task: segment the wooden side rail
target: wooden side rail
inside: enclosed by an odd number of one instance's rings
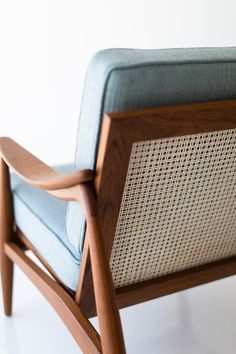
[[[94,176],[93,172],[89,170],[77,172],[68,176],[63,175],[50,168],[12,140],[8,138],[0,138],[0,150],[2,171],[4,171],[4,179],[1,190],[1,208],[2,216],[4,215],[6,195],[3,191],[4,185],[9,178],[8,173],[8,167],[12,168],[18,176],[31,185],[36,188],[42,189],[58,198],[66,200],[75,200],[81,202],[86,214],[88,233],[87,232],[91,259],[93,281],[96,303],[97,312],[101,334],[102,353],[109,354],[125,354],[125,348],[120,318],[116,300],[115,292],[110,271],[108,259],[105,250],[99,228],[97,214],[97,205],[92,182]],[[58,312],[58,307],[64,302],[64,291],[58,284],[56,286],[49,279],[44,276],[44,272],[39,270],[33,262],[27,259],[23,252],[15,243],[11,241],[12,237],[5,236],[2,240],[2,254],[4,254],[4,261],[11,260],[19,265],[22,269],[40,289],[45,296]],[[85,330],[81,327],[81,323],[77,310],[79,307],[73,298],[74,305],[70,304],[65,312],[59,313],[75,338],[79,337],[78,343],[83,345],[83,339],[80,338],[79,332]],[[85,353],[92,353],[99,349],[99,345],[94,338],[93,343],[96,348],[89,350],[84,347]],[[79,320],[80,325],[77,329],[78,333],[75,333],[75,321],[72,326],[70,321]],[[85,331],[92,331],[86,324]],[[77,311],[76,319],[73,317]],[[54,302],[60,301],[55,306]],[[9,222],[12,222],[9,216]],[[10,194],[8,185],[7,189]],[[7,227],[9,230],[9,223]]]
[[[99,335],[89,321],[81,312],[77,304],[75,303],[73,298],[55,281],[49,276],[24,253],[19,246],[12,242],[10,242],[5,244],[5,252],[8,257],[21,268],[21,269],[28,277],[46,298],[62,319],[80,347],[83,352],[88,353],[101,353],[101,345]]]

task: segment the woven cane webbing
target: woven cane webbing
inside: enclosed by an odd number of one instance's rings
[[[149,279],[236,255],[236,129],[171,138],[140,142],[133,144],[117,227],[112,250],[110,262],[114,284],[118,287]]]

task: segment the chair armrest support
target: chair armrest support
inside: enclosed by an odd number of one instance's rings
[[[23,180],[28,183],[32,186],[46,191],[62,190],[73,187],[79,184],[94,180],[94,172],[91,170],[84,170],[67,175],[64,175],[56,171],[44,163],[11,139],[3,136],[0,140],[0,153],[1,157],[10,168]]]
[[[80,186],[81,199],[83,203],[87,219],[87,231],[86,235],[88,238],[92,272],[94,290],[96,306],[100,330],[102,347],[102,352],[105,354],[125,354],[126,352],[122,328],[112,277],[109,265],[109,260],[106,253],[104,244],[99,224],[99,220],[96,197],[93,189],[89,183],[85,183]]]

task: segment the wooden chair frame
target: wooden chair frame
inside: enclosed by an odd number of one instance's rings
[[[0,138],[0,247],[2,284],[5,314],[11,315],[12,304],[13,264],[16,263],[26,274],[52,305],[66,325],[84,353],[125,354],[125,348],[118,308],[125,307],[225,277],[236,273],[236,256],[215,262],[154,279],[115,289],[113,285],[109,262],[128,166],[132,146],[134,142],[161,138],[181,136],[236,128],[236,100],[228,100],[139,111],[109,114],[104,117],[97,162],[96,175],[90,170],[79,171],[67,176],[61,174],[46,165],[9,138]],[[54,272],[18,228],[14,224],[9,172],[9,167],[26,182],[60,199],[71,201],[79,201],[83,206],[86,216],[87,224],[81,269],[76,293],[67,288],[57,277]],[[28,249],[32,250],[56,280],[55,281],[49,276],[23,252]],[[98,314],[100,336],[87,318]],[[113,183],[106,183],[112,179]]]

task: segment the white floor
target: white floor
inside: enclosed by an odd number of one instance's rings
[[[128,353],[133,354],[230,354],[236,354],[236,278],[232,277],[193,289],[125,309],[121,311],[122,321],[125,335],[125,339]],[[81,353],[68,331],[47,302],[20,270],[16,269],[15,276],[14,303],[13,314],[12,318],[6,318],[1,311],[0,316],[0,354],[77,354]]]

